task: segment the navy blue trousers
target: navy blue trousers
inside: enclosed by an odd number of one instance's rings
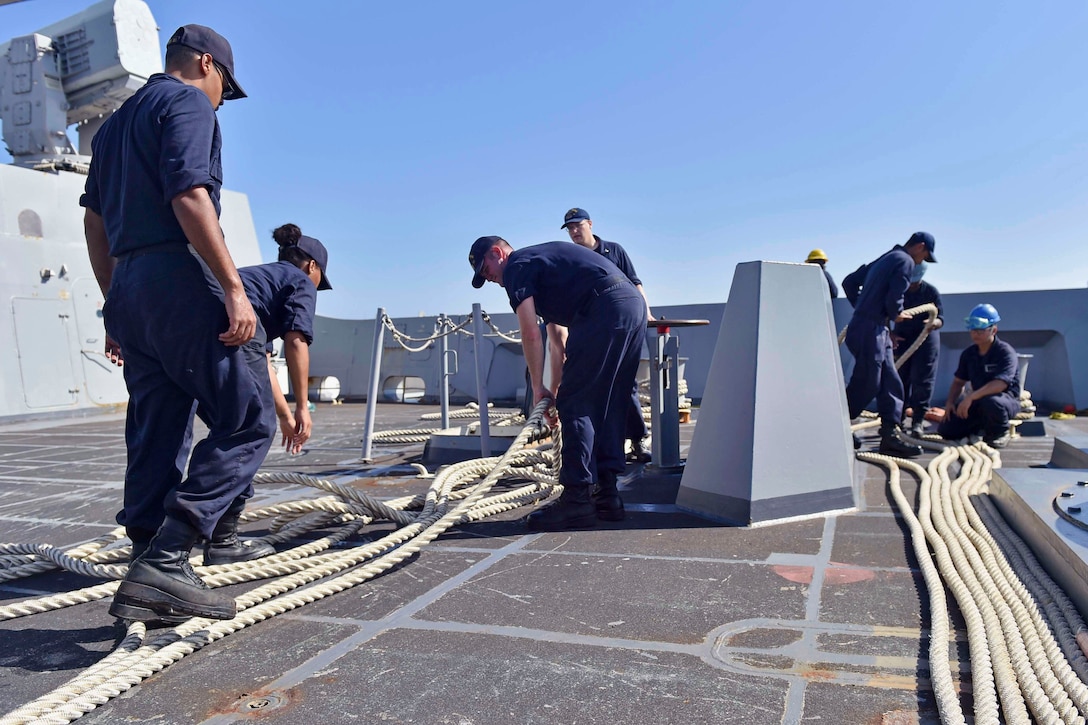
[[[974,401],[969,409],[967,418],[960,418],[952,415],[951,411],[946,411],[946,417],[938,427],[938,434],[948,440],[957,440],[979,432],[986,438],[996,438],[1007,431],[1010,418],[1020,412],[1020,402],[1007,392],[1003,392]]]
[[[229,326],[225,307],[206,279],[204,266],[182,245],[158,251],[138,252],[118,260],[104,310],[105,329],[121,347],[129,398],[126,427],[127,464],[123,510],[117,515],[118,524],[154,532],[166,516],[187,522],[209,537],[220,518],[238,500],[252,494],[252,479],[271,446],[276,423],[263,340],[254,340],[241,347],[226,347],[217,338]],[[198,404],[209,427],[209,434],[193,448],[186,477],[183,473],[191,439],[191,422]]]
[[[639,386],[636,378],[630,397],[630,403],[627,407],[625,426],[625,438],[634,441],[641,441],[648,433],[647,427],[642,412],[642,404],[639,398]],[[641,357],[641,348],[639,351],[639,357]],[[636,377],[637,375],[637,364],[636,366]]]
[[[933,331],[911,357],[907,359],[899,369],[899,375],[904,388],[904,405],[914,410],[913,421],[920,421],[931,401],[937,370],[940,340],[939,333]],[[914,340],[905,340],[896,351],[900,354],[912,345]]]
[[[560,484],[574,487],[589,486],[597,482],[599,471],[621,474],[625,469],[624,436],[647,320],[646,302],[633,286],[623,285],[593,299],[568,327],[566,354],[556,405],[562,428]]]
[[[904,390],[902,382],[895,368],[890,335],[886,325],[868,319],[855,316],[848,326],[845,343],[855,360],[855,365],[846,390],[850,419],[856,418],[875,396],[877,400],[877,409],[882,422],[881,433],[889,433],[902,419]]]

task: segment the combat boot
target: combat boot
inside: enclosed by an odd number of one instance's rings
[[[626,517],[622,499],[618,493],[617,478],[615,472],[600,472],[599,477],[599,483],[593,490],[592,498],[597,518],[604,521],[622,521]]]
[[[185,522],[167,517],[145,552],[130,565],[128,572],[118,588],[109,611],[111,615],[124,619],[142,621],[162,620],[173,621],[180,617],[205,617],[215,619],[232,619],[236,613],[235,602],[231,597],[213,592],[195,573],[189,562],[189,554],[199,535],[199,531]]]
[[[157,531],[134,526],[126,526],[126,534],[132,543],[129,563],[133,562],[146,551],[150,542]]]
[[[529,515],[527,519],[527,525],[530,531],[559,531],[572,528],[583,528],[595,526],[597,522],[597,512],[591,498],[589,486],[566,486],[557,501]]]
[[[242,541],[237,534],[238,525],[241,511],[234,512],[230,511],[226,512],[216,526],[209,541],[204,545],[204,565],[211,565],[225,564],[253,560],[276,553],[275,548],[269,544],[250,540]]]
[[[901,439],[898,434],[898,428],[888,432],[882,431],[878,451],[883,454],[903,458],[913,458],[922,455],[923,450],[920,446],[908,443]]]

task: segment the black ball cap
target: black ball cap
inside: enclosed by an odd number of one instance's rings
[[[235,78],[233,55],[231,47],[228,41],[211,28],[195,24],[190,24],[178,28],[168,41],[167,46],[180,45],[190,48],[200,53],[208,53],[222,72],[225,82],[223,101],[248,97]]]
[[[475,273],[472,282],[472,286],[478,289],[482,287],[485,281],[482,275],[482,270],[487,252],[494,246],[503,240],[497,236],[485,236],[479,238],[472,244],[468,258],[469,262]]]

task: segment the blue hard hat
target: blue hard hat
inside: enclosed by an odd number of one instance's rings
[[[969,330],[981,330],[986,329],[998,323],[1001,319],[999,314],[995,307],[987,303],[975,306],[965,319],[966,327]]]

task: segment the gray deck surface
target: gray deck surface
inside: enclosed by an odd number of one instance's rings
[[[722,526],[672,510],[679,475],[655,475],[652,467],[630,466],[621,486],[630,512],[626,521],[568,533],[528,534],[520,520],[526,509],[449,531],[414,559],[368,583],[250,627],[199,650],[89,714],[81,722],[221,723],[255,721],[271,723],[401,722],[406,723],[904,723],[937,721],[927,677],[927,601],[902,521],[896,516],[882,469],[859,463],[854,470],[862,507],[853,513],[748,529]],[[73,545],[109,531],[121,497],[124,466],[123,419],[115,416],[64,423],[20,423],[0,426],[0,541]],[[109,599],[0,623],[0,715],[55,688],[108,653],[124,631],[107,612]],[[368,465],[359,460],[365,407],[321,405],[314,417],[316,435],[301,458],[272,451],[265,467],[326,476],[386,499],[427,489],[424,479],[371,475],[375,467],[411,461],[423,444],[375,447],[380,460]],[[0,584],[0,604],[94,583],[73,574],[45,574]],[[1054,440],[1024,436],[1001,454],[1006,468],[1046,464]],[[429,406],[382,405],[378,415],[378,429],[434,426],[417,419]],[[315,495],[308,488],[260,486],[254,503]],[[914,480],[904,475],[904,489],[913,497]],[[683,425],[684,450],[695,426]]]

